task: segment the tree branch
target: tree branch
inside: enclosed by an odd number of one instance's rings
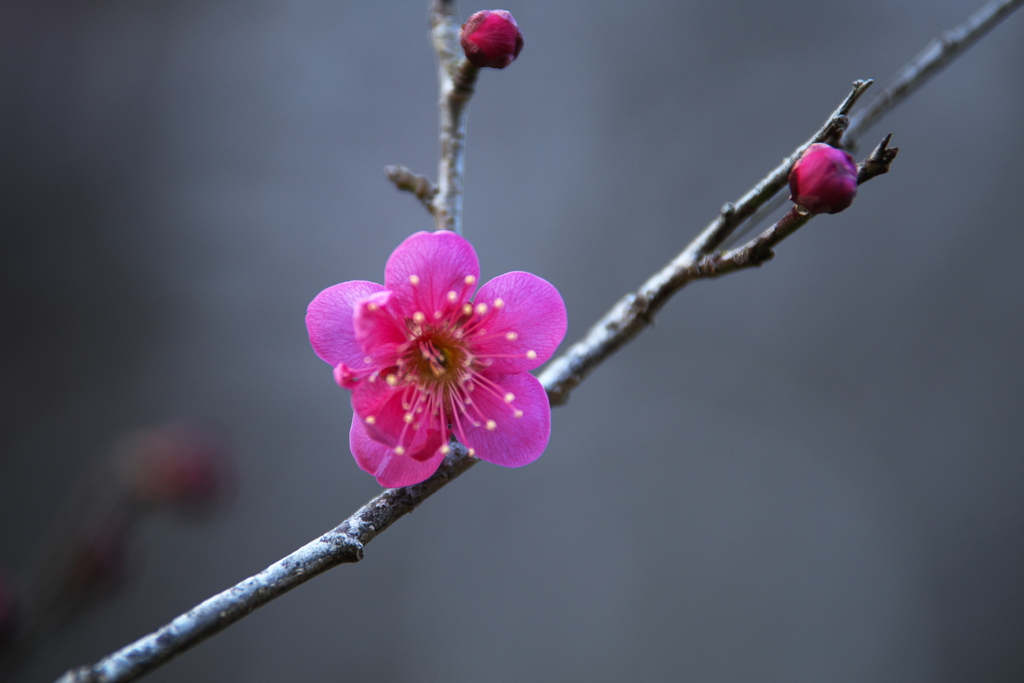
[[[384,491],[331,531],[254,576],[204,602],[157,631],[91,665],[67,671],[57,683],[114,683],[134,680],[232,624],[274,598],[336,565],[361,560],[364,545],[478,461],[456,446],[431,478],[412,487]],[[711,252],[721,245],[734,229],[784,186],[793,162],[807,145],[826,138],[847,125],[845,114],[870,82],[857,81],[851,93],[822,129],[734,204],[726,204],[720,213],[677,258],[645,282],[638,291],[627,295],[591,328],[585,337],[547,366],[540,378],[554,406],[565,402],[569,394],[594,368],[644,330],[670,296],[694,279],[721,276],[743,248],[771,248],[802,224],[783,226],[771,237],[760,236],[738,250],[711,257]],[[964,39],[933,68],[923,67],[893,82],[902,82],[872,119],[862,116],[855,121],[858,133],[915,89],[929,75],[956,56],[1023,1],[991,3],[964,24],[987,22],[979,34]],[[435,216],[440,215],[439,204],[444,206],[444,219],[438,218],[438,228],[456,227],[461,209],[461,145],[465,120],[465,101],[461,102],[462,127],[446,167],[452,172],[446,182],[444,170],[435,204]],[[455,82],[453,62],[457,43],[457,24],[452,0],[434,0],[432,12],[433,39],[441,58],[442,90],[446,77]],[[997,18],[986,20],[982,16],[988,8],[996,8]],[[877,175],[884,164],[872,163],[870,174]],[[880,147],[883,155],[887,150],[887,138]],[[441,98],[443,117],[446,110],[445,98]],[[760,239],[766,247],[752,246]],[[708,263],[717,263],[712,273]]]
[[[1023,4],[1024,0],[998,0],[988,3],[963,22],[934,40],[920,53],[897,72],[879,94],[863,109],[852,117],[843,145],[849,147],[855,144],[860,135],[922,85],[933,75],[961,54]]]

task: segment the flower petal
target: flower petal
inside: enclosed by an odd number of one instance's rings
[[[493,357],[493,361],[489,368],[493,373],[508,374],[525,372],[536,368],[549,359],[563,339],[567,328],[567,317],[565,305],[557,289],[547,281],[533,274],[517,271],[498,276],[482,286],[475,299],[476,304],[485,303],[494,311],[493,318],[488,322],[486,333],[472,341],[474,354],[482,358]],[[495,303],[499,298],[503,303],[500,309],[495,309]]]
[[[410,385],[399,387],[389,387],[385,378],[378,377],[371,381],[361,381],[352,390],[352,404],[354,413],[363,424],[368,436],[390,448],[402,447],[405,455],[422,461],[433,456],[432,450],[440,446],[440,423],[433,427],[427,423],[415,423],[412,419],[415,413],[408,408],[419,398],[418,390]],[[408,414],[411,421],[405,421]]]
[[[364,350],[356,338],[353,320],[354,307],[361,300],[383,290],[382,286],[376,283],[365,281],[348,281],[330,287],[320,292],[307,307],[306,324],[311,344],[318,357],[335,367],[340,361],[354,368],[363,367]]]
[[[387,290],[383,290],[361,300],[354,305],[353,324],[356,339],[369,359],[363,361],[373,367],[388,367],[397,363],[397,348],[407,341],[403,319],[397,311],[393,293]]]
[[[407,456],[399,456],[390,448],[372,439],[366,432],[360,419],[354,415],[350,431],[350,448],[359,467],[374,476],[380,485],[390,488],[409,486],[424,481],[436,471],[445,456],[439,450],[441,442],[439,437],[433,447],[434,454],[428,460],[420,461]]]
[[[506,393],[514,394],[514,400],[510,403],[504,401],[500,395],[479,388],[473,393],[474,409],[483,418],[492,420],[497,424],[493,430],[488,429],[485,421],[481,419],[481,426],[465,429],[466,446],[473,449],[475,456],[492,463],[508,467],[519,467],[531,463],[543,453],[550,437],[550,407],[547,395],[539,380],[527,373],[491,378]],[[521,417],[515,417],[516,411],[521,411]]]
[[[385,267],[385,287],[394,292],[401,302],[401,309],[407,317],[412,317],[415,312],[421,312],[429,317],[439,311],[443,313],[460,307],[472,297],[479,279],[479,262],[474,249],[468,241],[452,232],[444,230],[435,232],[417,232],[402,242],[391,255]],[[449,292],[455,292],[455,297],[449,298]]]

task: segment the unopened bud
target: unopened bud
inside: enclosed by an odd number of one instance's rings
[[[212,430],[195,424],[179,423],[151,429],[138,434],[129,449],[125,470],[129,490],[138,500],[150,504],[202,511],[224,501],[234,488],[236,472],[230,448],[221,435]]]
[[[814,143],[807,148],[792,169],[789,178],[791,193],[791,200],[811,213],[837,213],[849,207],[857,193],[857,165],[854,159],[847,151],[822,143]]]
[[[87,531],[78,539],[72,550],[65,587],[69,594],[77,596],[111,594],[123,585],[129,574],[129,567],[126,531],[117,521],[111,520],[102,525]]]
[[[460,34],[460,42],[469,61],[478,67],[505,68],[517,58],[524,44],[523,37],[512,14],[505,10],[484,10],[473,14],[462,27]]]

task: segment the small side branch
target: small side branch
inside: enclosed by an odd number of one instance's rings
[[[433,200],[439,191],[426,176],[414,174],[410,169],[401,165],[390,165],[385,167],[385,174],[399,190],[410,192],[426,207],[429,212],[434,213]]]

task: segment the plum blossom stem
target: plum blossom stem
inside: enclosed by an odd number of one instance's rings
[[[479,69],[466,59],[459,45],[459,26],[455,2],[451,0],[434,0],[431,15],[431,35],[439,63],[438,68],[441,114],[440,151],[437,191],[429,206],[436,223],[436,229],[448,229],[462,235],[461,225],[466,130],[468,115],[468,106]]]
[[[411,487],[385,490],[334,529],[252,577],[198,605],[155,632],[90,665],[67,671],[57,683],[113,683],[135,680],[302,583],[334,566],[361,560],[364,545],[478,461],[456,446],[431,478]],[[736,202],[725,205],[717,218],[702,231],[678,257],[651,278],[636,292],[627,295],[593,326],[585,337],[548,365],[540,378],[554,406],[565,402],[570,392],[598,365],[640,333],[670,296],[694,279],[727,273],[726,263],[745,247],[717,256],[715,272],[701,275],[699,264],[724,242],[736,227],[783,186],[793,161],[806,145],[833,134],[853,102],[868,84],[859,80],[850,95],[816,135]],[[973,44],[976,39],[1024,1],[990,3],[963,25],[984,24],[985,28],[943,49],[939,66],[900,71],[906,83],[891,91],[884,106],[879,105],[876,119],[909,95],[929,75]],[[434,0],[432,14],[433,36],[444,64],[454,60],[457,26],[452,0]],[[458,179],[437,195],[434,214],[440,201],[447,212],[438,227],[456,226],[460,202],[440,197],[454,197],[453,186],[461,197],[461,160],[455,160],[449,167]],[[781,240],[803,223],[781,227],[771,239]],[[851,127],[860,132],[874,120],[860,116]],[[996,9],[991,19],[983,19],[990,8]],[[465,123],[463,106],[462,135]]]

